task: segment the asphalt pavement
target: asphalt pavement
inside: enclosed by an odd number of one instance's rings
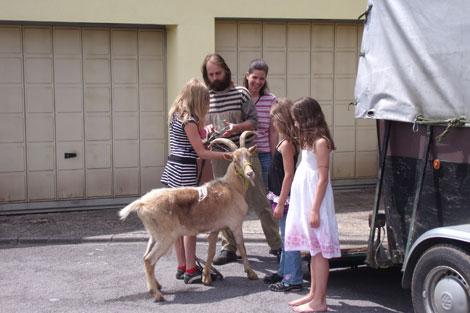
[[[176,262],[174,252],[164,255],[156,265],[156,277],[163,287],[162,292],[166,301],[156,303],[147,291],[142,256],[146,246],[146,242],[104,242],[102,243],[70,244],[25,244],[3,247],[0,251],[0,312],[5,313],[117,313],[155,313],[192,313],[196,312],[213,313],[276,313],[293,312],[286,303],[308,294],[309,281],[305,280],[301,291],[283,292],[271,292],[261,278],[277,269],[276,259],[268,253],[265,243],[246,243],[250,264],[260,279],[251,281],[246,278],[241,260],[217,267],[224,276],[224,280],[216,280],[210,287],[200,284],[186,285],[183,281],[175,279]],[[331,269],[328,286],[327,299],[329,312],[344,313],[413,313],[409,290],[403,290],[400,285],[401,274],[399,270],[376,270],[364,266],[356,268]],[[202,256],[207,255],[207,244],[202,242],[197,245],[197,255]]]
[[[146,291],[141,256],[144,251],[148,237],[138,217],[134,213],[124,223],[118,219],[118,208],[57,213],[12,215],[0,216],[0,252],[2,263],[0,271],[0,312],[48,312],[169,312],[289,312],[287,302],[307,293],[309,282],[305,281],[303,291],[294,293],[272,293],[262,281],[248,281],[244,276],[241,261],[219,267],[225,278],[211,286],[198,285],[188,286],[174,279],[174,252],[164,256],[159,263],[157,275],[164,286],[165,303],[155,304]],[[409,291],[403,290],[400,285],[401,273],[397,270],[382,271],[361,266],[331,269],[328,293],[328,304],[331,311],[349,313],[370,313],[374,312],[395,313],[412,312]],[[342,248],[366,247],[369,232],[368,215],[372,210],[375,188],[335,190],[335,204]],[[268,254],[268,248],[257,217],[251,211],[245,220],[243,228],[250,263],[260,278],[278,268],[274,257]],[[199,257],[208,254],[204,235],[199,235],[197,249]],[[304,262],[304,274],[308,277],[307,266]]]

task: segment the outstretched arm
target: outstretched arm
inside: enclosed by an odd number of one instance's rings
[[[201,159],[224,159],[224,152],[218,152],[207,150],[205,146],[204,146],[200,137],[199,131],[196,123],[190,122],[184,126],[185,132],[193,148]]]

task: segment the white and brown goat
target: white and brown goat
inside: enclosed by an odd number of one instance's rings
[[[203,283],[207,285],[212,283],[210,271],[215,252],[218,233],[220,229],[227,227],[233,232],[248,278],[252,280],[259,278],[251,268],[247,260],[242,231],[242,224],[248,209],[245,197],[248,182],[254,185],[254,172],[250,160],[256,147],[244,148],[245,137],[252,132],[244,132],[240,138],[240,149],[231,141],[224,138],[215,139],[211,144],[224,144],[232,151],[226,153],[224,157],[231,162],[224,177],[212,180],[199,187],[162,188],[153,190],[119,211],[122,220],[126,218],[131,212],[136,211],[150,237],[144,257],[145,270],[148,290],[157,302],[164,300],[160,290],[162,285],[155,279],[155,263],[170,249],[179,236],[188,235],[195,235],[201,233],[210,233],[208,237],[209,245],[207,259],[203,272],[202,279]]]

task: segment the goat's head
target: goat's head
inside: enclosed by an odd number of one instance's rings
[[[234,142],[229,139],[225,138],[217,138],[212,141],[211,146],[215,144],[220,144],[224,145],[229,148],[230,152],[226,152],[224,155],[224,158],[232,162],[237,173],[250,183],[253,187],[255,184],[255,172],[254,172],[251,160],[256,150],[256,145],[249,148],[245,148],[245,141],[247,136],[254,134],[254,131],[244,131],[240,136],[240,148],[238,148]]]

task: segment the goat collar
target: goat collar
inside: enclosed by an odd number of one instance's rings
[[[241,168],[240,169],[236,169],[236,173],[243,179],[243,184],[244,190],[245,192],[248,188],[250,183],[248,179],[246,178],[244,174],[245,170],[246,167],[249,166],[252,168],[252,163],[248,161],[244,161]]]
[[[198,201],[200,202],[204,200],[207,196],[208,192],[207,190],[207,186],[206,185],[202,185],[202,186],[196,188],[198,192]]]

